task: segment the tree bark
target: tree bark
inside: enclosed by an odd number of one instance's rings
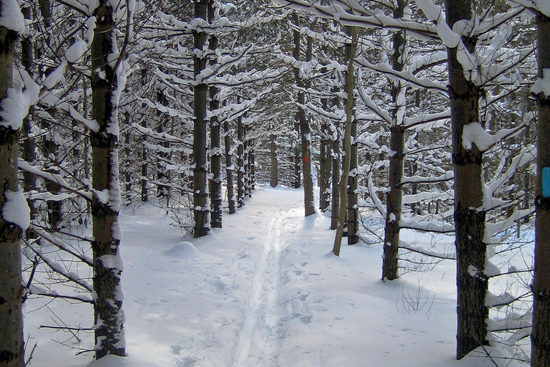
[[[277,152],[276,149],[276,138],[275,134],[271,134],[270,137],[270,147],[271,167],[270,186],[273,187],[277,187],[279,183],[278,170]]]
[[[550,96],[540,92],[536,97],[538,105],[538,119],[537,149],[536,212],[535,259],[535,268],[533,288],[534,301],[533,312],[533,328],[531,338],[532,348],[531,367],[550,367],[550,309],[550,194]],[[538,68],[538,77],[543,79],[544,73],[549,74],[550,66],[550,17],[538,13],[537,17],[538,31],[538,46],[537,50]]]
[[[340,186],[339,191],[340,197],[338,225],[333,248],[333,253],[337,256],[339,256],[346,218],[347,197],[346,192],[350,168],[351,154],[351,138],[352,122],[354,118],[353,110],[354,104],[355,74],[354,76],[354,61],[357,44],[357,33],[355,27],[350,27],[349,32],[351,36],[351,44],[349,48],[348,63],[348,68],[346,78],[347,99],[346,102],[346,120],[344,140],[344,149],[345,153],[342,176],[340,182],[345,184]]]
[[[358,231],[358,199],[357,194],[358,184],[357,179],[358,157],[358,148],[355,139],[357,135],[357,122],[354,116],[351,123],[351,134],[350,161],[350,173],[347,182],[347,227],[347,233],[348,245],[357,244],[359,239],[357,235]],[[353,96],[353,89],[351,96],[353,98],[352,105],[352,112],[355,107],[355,100]],[[352,47],[351,45],[347,45],[347,47]],[[352,54],[349,50],[348,54]]]
[[[227,197],[228,195],[228,206],[229,214],[232,214],[236,212],[235,205],[234,191],[233,174],[234,170],[232,161],[231,144],[230,130],[229,121],[226,120],[224,123],[224,132],[225,136],[224,139],[225,149],[226,171]]]
[[[334,131],[332,131],[331,151],[332,169],[332,190],[331,221],[331,229],[333,230],[337,229],[338,225],[338,221],[340,198],[340,193],[339,189],[340,185],[340,167],[341,165],[340,160],[341,156],[340,147],[340,135],[338,126],[334,125]],[[337,106],[339,103],[336,97],[332,103]],[[338,88],[334,87],[333,91],[335,95],[338,91]]]
[[[109,200],[99,199],[97,194],[93,195],[92,202],[93,234],[94,240],[92,244],[94,271],[93,282],[94,296],[95,354],[97,359],[109,354],[125,356],[124,315],[122,307],[122,292],[121,281],[122,265],[119,250],[121,236],[118,220],[120,197],[118,177],[118,137],[114,131],[118,131],[117,105],[114,104],[114,93],[119,86],[116,73],[108,59],[113,52],[115,25],[113,18],[114,11],[107,0],[102,0],[93,13],[97,20],[91,49],[92,67],[92,115],[99,125],[99,130],[91,133],[92,159],[92,187],[96,193],[107,193]]]
[[[238,169],[237,173],[237,177],[238,181],[237,186],[237,205],[239,209],[244,206],[245,189],[244,184],[245,167],[244,166],[244,126],[242,120],[242,116],[239,116],[237,120],[237,132],[238,142],[237,155],[238,153],[237,162]]]
[[[209,189],[211,205],[211,228],[222,228],[222,188],[221,165],[221,159],[222,155],[221,146],[220,125],[217,116],[213,115],[210,119],[210,135],[211,157],[211,167],[212,177],[209,181],[211,185]],[[210,111],[216,111],[219,109],[218,88],[214,86],[210,86],[209,90],[210,96]],[[209,41],[209,49],[215,51],[218,46],[218,37],[212,34]],[[208,14],[209,12],[209,22],[212,23],[214,19],[214,5],[212,1],[209,1]],[[217,64],[216,56],[214,55],[211,64],[213,65]]]
[[[19,128],[14,128],[10,125],[4,125],[0,122],[0,259],[0,367],[24,367],[22,304],[21,250],[20,242],[24,228],[10,222],[4,216],[4,210],[7,204],[7,194],[19,192],[18,181],[18,150]],[[14,50],[18,37],[18,33],[0,26],[0,102],[7,97],[7,91],[12,85],[12,77]],[[0,6],[0,15],[2,10]]]
[[[327,126],[324,122],[321,127],[320,155],[320,183],[319,181],[320,193],[319,197],[320,199],[320,209],[323,213],[328,209],[330,202],[329,192],[330,172],[329,150],[330,144],[327,138]],[[327,110],[327,102],[328,101],[324,100],[324,109]]]
[[[206,127],[207,95],[207,85],[197,79],[198,84],[194,85],[194,139],[193,150],[194,180],[193,185],[194,219],[195,223],[194,228],[194,237],[197,238],[204,236],[209,232],[209,210],[207,186],[207,131]],[[203,31],[193,31],[194,39],[194,48],[197,52],[194,57],[194,71],[195,79],[203,71],[206,65],[206,58],[197,55],[204,49],[206,41],[206,33]],[[209,0],[195,2],[195,18],[199,19],[206,20]]]
[[[404,110],[406,106],[400,105],[399,96],[403,92],[403,87],[401,81],[392,81],[392,88],[391,93],[394,106],[392,113],[392,120],[390,143],[390,147],[392,154],[390,157],[389,176],[389,186],[390,190],[387,196],[387,210],[385,228],[383,267],[382,279],[394,280],[399,276],[398,271],[398,256],[400,233],[400,223],[402,208],[402,194],[401,181],[403,176],[404,160],[405,129],[403,125],[403,120],[399,117],[404,115]],[[393,36],[393,45],[392,68],[397,71],[403,71],[403,55],[406,42],[404,31],[396,31]],[[406,1],[400,0],[397,2],[398,6],[394,11],[394,18],[399,19],[403,17]]]
[[[485,305],[485,299],[488,288],[488,279],[483,273],[486,259],[486,246],[484,242],[485,222],[486,214],[483,210],[482,154],[474,144],[471,150],[463,146],[463,129],[468,124],[479,121],[479,87],[465,78],[462,66],[457,58],[457,49],[448,48],[448,54],[450,95],[451,99],[451,121],[452,129],[455,207],[455,238],[457,258],[457,359],[461,359],[470,352],[481,345],[487,345],[487,325],[488,309]],[[472,19],[473,0],[458,1],[447,0],[447,21],[451,29],[457,21]],[[469,52],[475,52],[476,38],[463,37],[463,41]]]

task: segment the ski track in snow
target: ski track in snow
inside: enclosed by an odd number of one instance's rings
[[[260,348],[257,343],[265,340],[265,347],[262,360],[264,366],[273,366],[276,362],[279,345],[278,328],[279,286],[282,220],[285,216],[284,212],[279,212],[269,223],[267,230],[266,239],[263,253],[254,275],[251,296],[247,306],[246,317],[239,337],[237,353],[233,367],[247,367],[252,348]]]

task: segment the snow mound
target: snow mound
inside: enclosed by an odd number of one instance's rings
[[[184,259],[189,259],[199,257],[201,254],[194,245],[189,242],[183,242],[174,246],[170,249],[164,252],[163,255],[169,257]]]

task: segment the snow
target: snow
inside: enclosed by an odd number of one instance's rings
[[[0,103],[0,117],[3,119],[0,122],[0,126],[10,127],[14,130],[21,128],[23,119],[27,116],[29,108],[38,101],[38,93],[39,89],[36,83],[30,77],[26,71],[21,69],[15,73],[13,83],[14,87],[7,90],[7,97],[3,98]]]
[[[76,63],[84,54],[87,50],[88,48],[88,44],[83,40],[79,40],[69,47],[65,53],[66,60],[70,63]]]
[[[536,5],[537,9],[547,17],[550,17],[550,2],[547,0],[533,0]]]
[[[18,226],[23,230],[25,230],[29,227],[30,221],[30,210],[27,203],[26,199],[21,191],[16,191],[16,192],[7,190],[9,191],[5,191],[5,200],[4,204],[2,208],[2,217],[4,221],[12,223]]]
[[[487,151],[490,147],[496,143],[495,138],[491,135],[485,131],[479,122],[473,122],[464,126],[462,139],[464,148],[468,150],[473,149],[472,144],[475,144],[477,148],[481,151]]]
[[[50,73],[44,81],[43,84],[46,88],[47,89],[52,89],[63,77],[67,64],[65,60],[61,62],[61,63],[54,71]]]
[[[1,0],[1,8],[0,25],[6,28],[17,32],[21,34],[25,32],[25,22],[19,6],[16,0]]]
[[[108,356],[92,363],[92,367],[246,367],[286,366],[305,367],[377,366],[392,367],[487,367],[494,366],[481,349],[462,361],[455,361],[456,290],[454,261],[439,262],[430,272],[403,274],[399,280],[384,283],[380,280],[382,244],[343,246],[340,258],[331,253],[335,232],[330,230],[330,213],[303,217],[303,191],[278,187],[274,189],[260,186],[235,215],[224,214],[224,229],[213,229],[209,235],[200,239],[184,236],[163,210],[150,204],[121,208],[120,221],[124,236],[122,243],[124,262],[122,281],[124,289],[124,311],[127,358]],[[38,344],[31,362],[42,367],[86,367],[93,361],[90,352],[75,356],[75,351],[58,343],[66,336],[41,327],[54,312],[68,325],[90,326],[93,322],[92,305],[29,298],[26,305],[25,334],[29,336],[28,345]],[[430,243],[430,238],[402,229],[402,238],[420,247]],[[70,342],[71,347],[92,348],[94,343],[92,333],[80,332],[81,343]],[[117,257],[102,257],[103,262],[119,268]],[[492,353],[508,356],[505,349],[486,347]],[[506,365],[517,366],[514,361],[506,360]]]
[[[531,92],[536,95],[543,93],[546,98],[550,98],[550,69],[546,68],[547,69],[543,69],[543,78],[538,78],[536,82],[534,84],[531,89]]]

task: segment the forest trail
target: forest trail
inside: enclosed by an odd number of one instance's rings
[[[249,366],[247,362],[250,355],[251,348],[262,350],[262,340],[265,344],[263,358],[264,365],[268,366],[273,364],[279,345],[277,326],[279,318],[278,314],[279,294],[279,284],[281,241],[282,222],[285,212],[279,210],[275,216],[270,220],[267,231],[263,253],[254,275],[250,300],[248,304],[243,329],[239,337],[238,351],[234,367],[244,367]]]

